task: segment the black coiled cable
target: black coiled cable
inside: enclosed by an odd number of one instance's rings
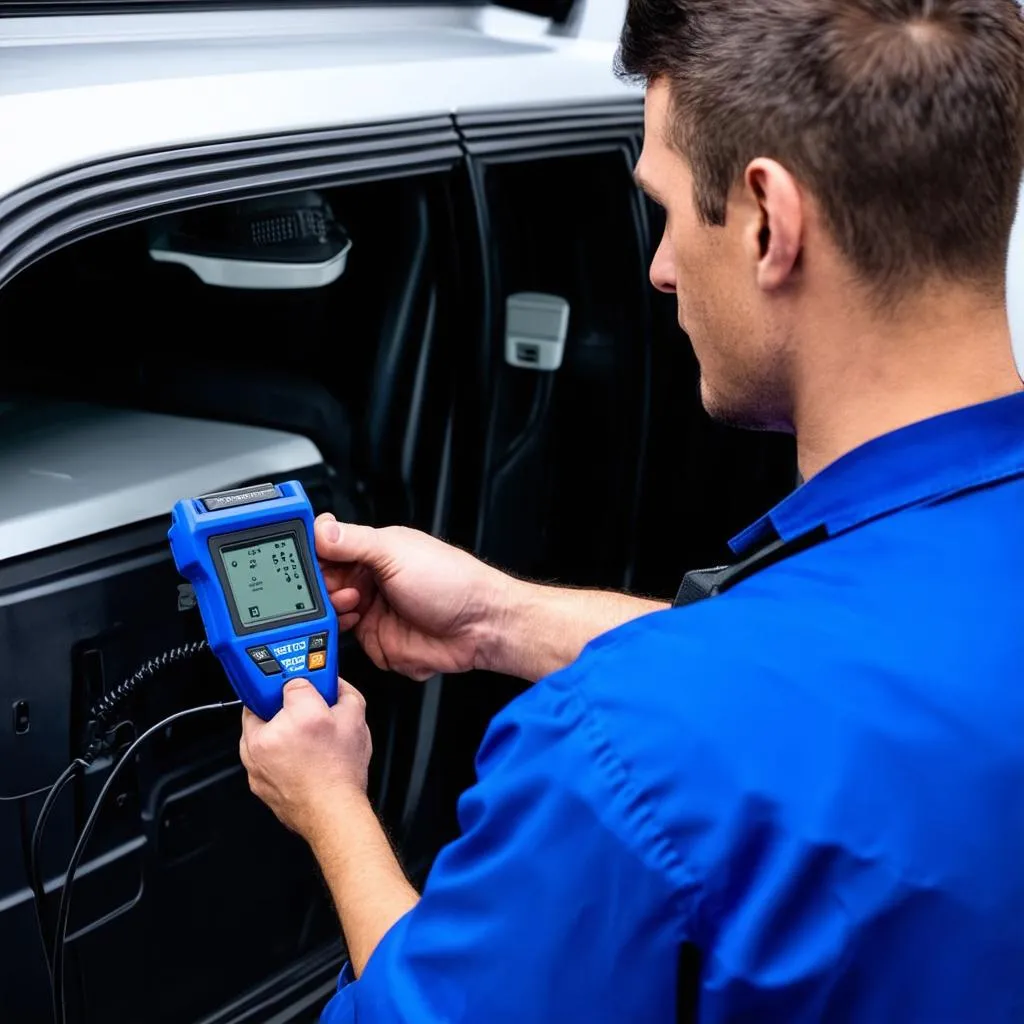
[[[109,748],[110,719],[135,692],[142,683],[169,665],[189,659],[209,648],[208,642],[204,638],[171,648],[145,662],[129,677],[108,693],[90,709],[89,718],[94,737],[87,750],[73,761],[52,785],[36,820],[31,839],[29,854],[29,877],[34,899],[37,923],[49,974],[53,984],[53,965],[56,954],[48,939],[45,902],[46,897],[42,875],[42,841],[48,819],[61,792],[103,752]],[[62,890],[61,907],[66,908],[66,899]],[[183,714],[192,713],[191,709],[165,721],[171,721]],[[66,877],[63,884],[66,888],[69,884]],[[120,766],[119,762],[112,777]]]
[[[50,814],[57,799],[64,788],[75,779],[80,772],[88,767],[89,761],[84,758],[75,758],[52,785],[37,818],[31,839],[29,865],[30,882],[33,894],[37,924],[46,959],[47,969],[52,981],[52,952],[49,940],[46,917],[45,891],[42,874],[41,855],[42,838]]]
[[[89,717],[100,726],[106,725],[111,717],[118,709],[134,692],[141,683],[169,665],[192,657],[209,647],[206,639],[200,639],[169,649],[142,664],[133,674],[104,696],[90,709]]]
[[[71,856],[62,886],[55,929],[52,957],[51,978],[52,1004],[54,1024],[66,1024],[67,1018],[66,1014],[64,973],[67,932],[73,886],[76,874],[84,853],[86,845],[96,823],[105,799],[124,766],[131,761],[139,748],[154,735],[160,733],[170,724],[185,717],[204,712],[238,707],[242,704],[238,699],[189,708],[170,715],[147,729],[135,739],[115,763],[94,802]]]

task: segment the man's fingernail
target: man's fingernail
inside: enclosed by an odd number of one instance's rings
[[[340,525],[335,521],[325,521],[318,524],[318,531],[321,537],[328,543],[333,543],[337,541],[340,535]]]

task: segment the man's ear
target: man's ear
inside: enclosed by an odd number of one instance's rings
[[[756,264],[757,284],[765,291],[773,291],[793,283],[800,269],[804,227],[804,217],[802,195],[796,180],[782,165],[771,159],[757,158],[747,166],[744,177],[744,186],[749,204],[757,210],[757,217],[751,220],[745,242],[752,260]]]

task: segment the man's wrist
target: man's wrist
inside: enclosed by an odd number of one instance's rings
[[[310,800],[308,818],[302,822],[309,827],[304,834],[329,888],[342,926],[354,976],[359,976],[380,940],[399,918],[415,905],[419,897],[404,873],[384,829],[365,792],[350,783]]]
[[[516,676],[519,668],[517,654],[523,643],[524,624],[536,618],[534,607],[542,598],[545,587],[524,581],[504,573],[498,573],[479,623],[474,669]]]
[[[588,642],[600,634],[639,616],[669,608],[667,603],[610,591],[570,588],[535,583],[502,574],[501,582],[492,592],[481,615],[474,667],[534,682],[572,662]]]
[[[338,784],[318,790],[308,801],[301,817],[297,831],[315,851],[326,841],[334,842],[346,819],[351,819],[353,815],[364,815],[367,809],[374,813],[365,789],[352,782]]]

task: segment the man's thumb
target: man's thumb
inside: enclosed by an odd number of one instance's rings
[[[381,559],[382,554],[377,532],[374,528],[356,524],[340,523],[331,518],[319,517],[315,525],[315,543],[317,554],[324,561],[362,564],[374,567]]]
[[[307,679],[301,678],[294,678],[285,683],[282,692],[283,708],[296,709],[307,705],[311,702],[325,704],[323,697]]]

